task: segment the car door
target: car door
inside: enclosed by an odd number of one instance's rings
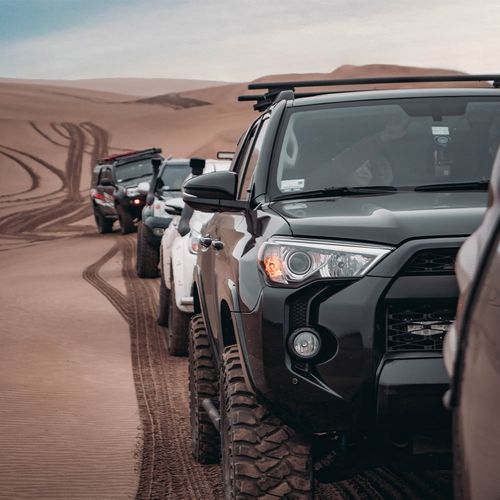
[[[458,406],[455,410],[455,458],[455,491],[458,498],[499,498],[500,482],[498,475],[500,467],[500,369],[500,217],[496,225],[496,235],[493,239],[477,287],[471,293],[469,314],[464,323],[463,338],[459,355],[460,362],[457,368]]]
[[[235,231],[243,215],[237,213],[223,212],[215,214],[202,229],[200,241],[200,256],[198,261],[201,271],[205,308],[204,313],[207,317],[210,330],[216,341],[220,340],[221,327],[220,314],[221,304],[228,301],[228,286],[234,278],[236,261],[233,255],[233,249],[235,245]],[[248,160],[260,122],[260,117],[248,130],[241,142],[231,169],[236,172],[243,172]]]

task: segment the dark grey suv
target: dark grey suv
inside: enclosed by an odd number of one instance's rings
[[[422,434],[434,442],[449,435],[449,417],[440,402],[449,382],[442,358],[442,342],[455,315],[458,291],[453,269],[455,255],[466,237],[478,226],[487,204],[487,188],[492,165],[491,145],[499,145],[500,89],[437,88],[330,93],[318,92],[294,93],[296,86],[338,85],[334,82],[286,82],[254,84],[249,88],[268,88],[265,96],[253,97],[262,113],[242,137],[230,171],[206,174],[184,183],[183,198],[193,209],[216,213],[202,230],[195,276],[195,311],[190,330],[190,393],[193,454],[200,462],[222,461],[226,498],[271,497],[311,498],[313,487],[313,471],[329,457],[331,477],[344,477],[361,465],[369,450],[411,455]],[[445,77],[441,80],[494,80],[497,86],[500,78],[488,76]],[[422,81],[418,78],[361,80],[374,84]],[[432,83],[441,79],[432,77],[422,79]]]
[[[165,210],[165,202],[171,198],[180,197],[182,184],[191,172],[191,159],[178,159],[168,158],[154,173],[150,182],[139,186],[143,193],[148,193],[145,207],[142,211],[141,221],[138,228],[136,269],[139,277],[144,278],[154,278],[158,276],[159,253],[160,242],[165,229],[169,226],[173,216]]]

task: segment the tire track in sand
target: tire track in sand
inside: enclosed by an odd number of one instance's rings
[[[82,122],[79,126],[83,129],[91,136],[93,140],[93,144],[92,149],[90,153],[91,157],[91,165],[92,167],[97,164],[98,160],[105,157],[109,155],[109,145],[111,137],[110,133],[106,130],[95,124],[91,122]]]
[[[102,293],[129,323],[133,373],[143,434],[142,439],[142,452],[138,466],[140,473],[136,500],[197,499],[215,500],[223,497],[219,466],[201,466],[192,459],[189,442],[190,436],[187,387],[187,363],[185,359],[168,356],[165,344],[165,331],[156,324],[155,305],[158,299],[155,283],[146,282],[137,278],[133,262],[135,251],[135,237],[129,236],[118,239],[116,244],[94,263],[83,271],[83,278]],[[123,253],[123,274],[127,295],[123,295],[99,276],[99,271],[106,262],[115,255],[118,249]]]
[[[126,297],[118,290],[105,281],[99,274],[100,270],[106,262],[107,262],[119,252],[119,246],[116,242],[108,251],[95,262],[84,269],[82,274],[83,278],[94,287],[103,295],[104,295],[126,321],[128,321],[128,302]]]
[[[4,145],[0,144],[0,147],[9,151],[14,152],[25,157],[29,158],[38,163],[47,169],[55,175],[61,180],[62,185],[56,192],[63,190],[67,185],[67,179],[65,173],[61,170],[53,165],[38,157],[29,153],[20,150]]]
[[[136,275],[133,260],[135,253],[135,239],[129,237],[120,239],[124,259],[123,273],[129,301],[130,327],[133,367],[139,406],[143,428],[143,452],[140,467],[140,478],[136,500],[171,499],[216,499],[222,497],[220,470],[218,466],[202,466],[196,463],[191,456],[190,447],[190,429],[187,387],[187,363],[185,359],[172,357],[168,355],[165,345],[165,331],[156,324],[157,283],[138,279]]]
[[[67,148],[68,146],[67,144],[63,144],[54,140],[39,127],[37,126],[35,122],[31,121],[29,123],[32,128],[47,141],[57,146]]]
[[[65,122],[62,125],[70,137],[70,141],[67,159],[65,168],[67,183],[68,181],[68,197],[72,200],[81,200],[80,187],[80,183],[84,151],[86,143],[85,135],[81,128],[76,124]]]
[[[1,198],[16,196],[30,192],[36,189],[40,186],[40,178],[28,164],[19,159],[13,155],[0,150],[0,154],[12,160],[25,170],[29,176],[31,181],[31,185],[25,190],[14,193],[0,195],[0,199]]]

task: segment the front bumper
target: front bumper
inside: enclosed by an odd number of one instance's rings
[[[403,357],[386,359],[382,364],[378,375],[376,412],[377,416],[377,428],[388,433],[404,432],[411,428],[421,431],[430,431],[447,427],[450,423],[450,412],[445,409],[443,403],[443,396],[448,388],[449,379],[441,356],[431,357]]]
[[[398,314],[414,304],[418,314],[424,314],[417,308],[435,304],[437,310],[450,311],[458,293],[455,276],[403,276],[396,274],[391,277],[376,275],[366,276],[361,279],[317,282],[295,289],[263,286],[257,305],[250,311],[232,312],[241,352],[245,361],[247,380],[259,397],[290,425],[313,432],[352,431],[371,433],[376,429],[394,426],[403,431],[417,432],[428,427],[445,427],[449,424],[441,402],[448,382],[438,341],[428,346],[427,337],[421,336],[424,342],[411,344],[391,344],[388,332],[388,319],[395,306]],[[288,343],[291,333],[305,326],[313,328],[321,335],[323,352],[315,362],[300,361],[289,352]]]
[[[148,242],[153,246],[159,248],[164,230],[168,228],[173,218],[163,217],[147,216],[143,222]]]

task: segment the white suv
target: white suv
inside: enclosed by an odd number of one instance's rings
[[[187,355],[188,330],[190,318],[193,313],[193,272],[198,252],[201,227],[214,215],[193,210],[187,206],[184,206],[181,217],[176,217],[172,223],[162,236],[160,247],[160,265],[161,277],[158,314],[158,323],[162,326],[168,326],[167,345],[170,354],[178,356]],[[203,172],[207,173],[229,169],[230,162],[221,160],[207,160]],[[167,205],[173,204],[174,200],[168,200]],[[177,198],[174,204],[178,206]]]

